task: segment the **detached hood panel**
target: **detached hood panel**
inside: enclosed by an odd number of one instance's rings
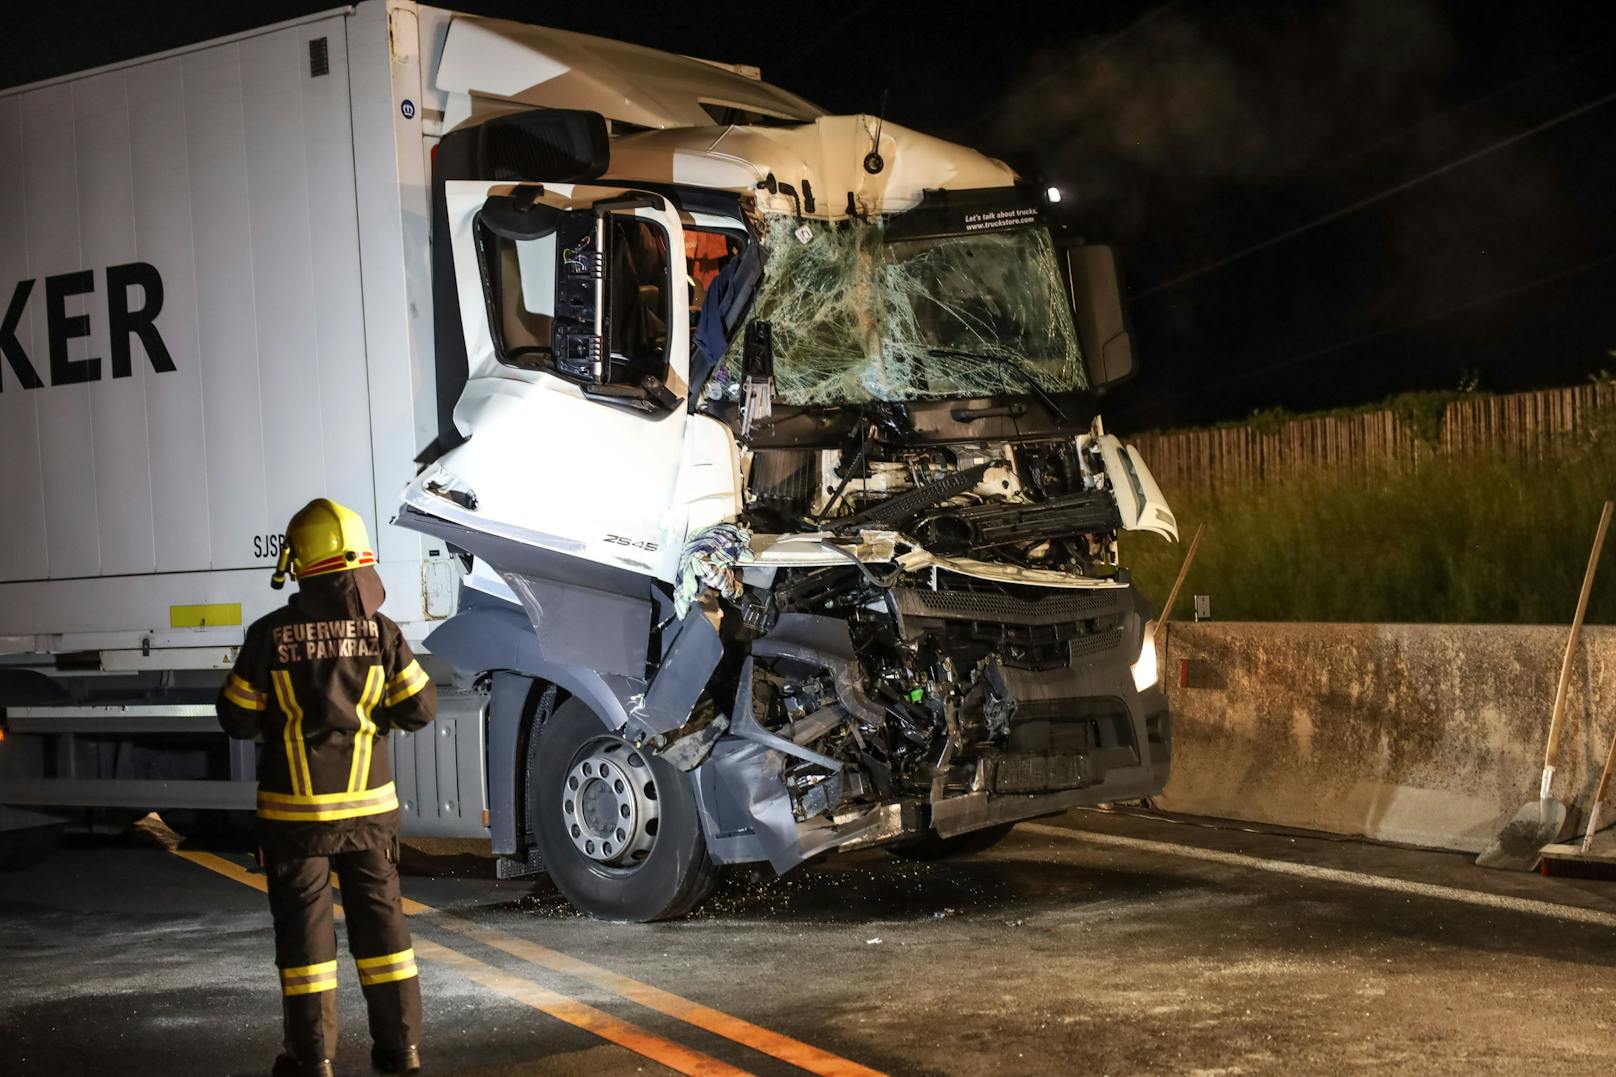
[[[653,128],[708,126],[715,121],[704,105],[749,111],[788,120],[810,120],[824,111],[795,95],[726,66],[594,36],[510,22],[460,16],[450,26],[435,79],[438,90],[538,107],[596,111],[612,120]]]
[[[1011,167],[981,152],[866,115],[816,116],[812,122],[794,126],[712,126],[709,118],[700,127],[629,134],[613,141],[610,177],[727,190],[756,196],[763,212],[832,220],[848,217],[848,195],[859,214],[889,214],[914,209],[927,189],[964,190],[1011,187],[1018,179]],[[797,192],[796,198],[782,190],[772,193],[757,186],[771,175]],[[883,168],[873,175],[863,167],[864,158],[879,145]],[[813,198],[804,197],[805,183]]]

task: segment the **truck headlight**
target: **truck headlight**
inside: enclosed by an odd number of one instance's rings
[[[1141,649],[1137,660],[1129,667],[1136,689],[1141,692],[1157,683],[1159,679],[1158,660],[1154,641],[1155,621],[1146,624],[1142,637]]]

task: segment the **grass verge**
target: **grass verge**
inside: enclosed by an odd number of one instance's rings
[[[1568,623],[1573,613],[1602,503],[1616,497],[1616,423],[1607,420],[1541,458],[1525,460],[1506,454],[1434,459],[1412,470],[1325,475],[1219,491],[1211,495],[1166,495],[1179,521],[1183,542],[1174,546],[1153,535],[1124,534],[1120,556],[1151,601],[1164,601],[1197,523],[1206,522],[1207,533],[1178,603],[1177,616],[1190,618],[1194,594],[1209,594],[1214,618],[1224,620],[1479,623]],[[1589,608],[1589,623],[1616,623],[1616,531],[1613,526]]]

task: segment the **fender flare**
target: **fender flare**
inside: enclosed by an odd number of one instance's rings
[[[518,788],[525,772],[524,730],[529,692],[517,685],[521,681],[543,680],[584,701],[609,730],[621,729],[627,722],[629,706],[645,689],[645,682],[567,664],[546,661],[538,637],[522,608],[490,596],[479,595],[475,603],[468,605],[425,637],[425,649],[467,674],[489,671],[517,676],[496,676],[489,708],[486,754],[489,824],[493,852],[502,855],[523,855],[525,820],[518,818],[519,803]]]
[[[498,599],[488,598],[488,603],[472,606],[451,617],[426,637],[425,647],[463,672],[472,673],[504,669],[556,684],[559,688],[583,699],[609,729],[617,729],[627,722],[630,702],[646,688],[643,681],[607,674],[575,665],[550,662],[544,659],[537,634],[521,608]]]

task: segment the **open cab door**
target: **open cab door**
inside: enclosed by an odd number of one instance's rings
[[[468,369],[453,419],[465,440],[428,465],[404,493],[408,507],[494,538],[672,580],[686,524],[679,481],[688,423],[688,297],[684,279],[684,238],[677,210],[658,194],[583,184],[500,183],[448,181],[444,192]]]

